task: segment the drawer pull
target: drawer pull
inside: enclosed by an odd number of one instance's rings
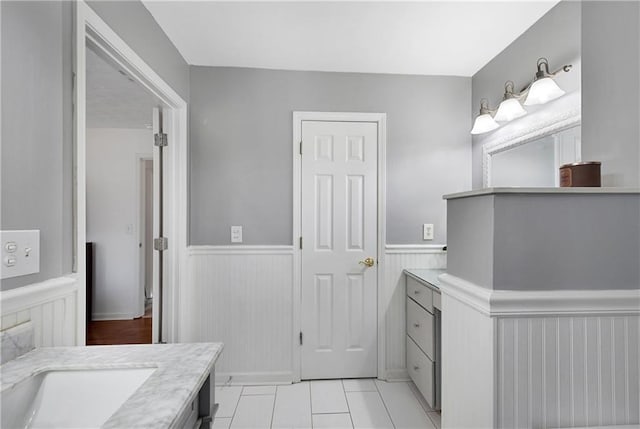
[[[412,325],[416,328],[419,328],[421,326],[417,323],[415,323]]]
[[[419,366],[415,366],[412,368],[416,371],[418,371],[420,369]]]
[[[417,295],[421,292],[419,290],[415,290],[414,293],[416,295]]]

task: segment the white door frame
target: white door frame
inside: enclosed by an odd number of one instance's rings
[[[377,338],[377,352],[378,378],[386,379],[385,344],[385,321],[383,304],[384,258],[384,252],[386,240],[386,113],[324,112],[313,112],[293,111],[293,280],[293,357],[292,355],[294,381],[301,381],[301,368],[302,348],[299,342],[299,336],[302,324],[301,317],[301,294],[302,284],[301,275],[302,253],[298,242],[301,235],[302,185],[300,144],[302,140],[302,121],[366,122],[376,123],[378,132],[377,200],[378,210],[377,217],[378,221],[377,230],[378,243],[377,250],[377,325],[378,329]]]
[[[166,269],[164,329],[166,342],[177,342],[178,328],[179,291],[177,286],[185,276],[187,237],[187,162],[188,158],[187,123],[187,103],[82,0],[75,3],[74,66],[75,75],[74,114],[74,158],[75,162],[74,219],[75,250],[74,271],[78,282],[77,305],[77,345],[86,345],[85,311],[86,259],[84,249],[86,237],[86,51],[88,44],[107,55],[140,84],[169,107],[162,110],[169,114],[163,120],[168,126],[167,168],[165,173],[167,180],[165,200],[165,235],[169,241],[169,248],[166,252]],[[153,341],[157,342],[156,310],[154,305]]]
[[[146,189],[146,170],[145,161],[153,161],[153,153],[136,153],[135,158],[135,166],[136,176],[135,180],[136,198],[135,204],[136,210],[136,218],[135,231],[137,240],[139,244],[137,255],[137,264],[138,286],[135,298],[138,301],[136,305],[135,316],[144,315],[145,303],[145,284],[148,279],[146,277],[146,256],[147,246],[145,240],[146,222],[147,214],[145,208],[147,194]],[[156,202],[155,194],[152,198],[154,203]]]

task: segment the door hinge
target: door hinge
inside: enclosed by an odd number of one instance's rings
[[[303,334],[301,331],[299,334],[299,339],[300,345],[303,345]]]
[[[303,247],[303,240],[301,236],[299,239],[299,248],[302,249]]]
[[[164,237],[158,237],[160,238],[155,238],[153,242],[154,250],[160,251],[161,252],[168,249],[168,238]]]
[[[302,154],[302,141],[300,141],[299,146],[299,152],[301,156]]]
[[[168,146],[168,137],[166,133],[158,133],[154,134],[154,145],[159,147],[163,147]]]

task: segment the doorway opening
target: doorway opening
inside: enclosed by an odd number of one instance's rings
[[[159,195],[154,192],[154,148],[153,113],[162,103],[99,49],[89,46],[86,51],[86,186],[87,290],[92,299],[87,301],[87,345],[126,344],[147,344],[152,342],[153,272],[153,229],[154,209],[158,204]]]
[[[150,320],[151,342],[174,342],[179,340],[178,323],[180,296],[177,286],[186,274],[182,268],[187,245],[187,103],[84,2],[75,4],[74,64],[75,77],[74,112],[74,220],[73,224],[74,242],[73,270],[78,280],[77,299],[77,345],[87,344],[87,329],[93,315],[113,323]],[[131,101],[133,110],[144,111],[145,119],[126,126],[136,131],[125,135],[111,123],[96,136],[91,126],[91,98],[87,96],[91,83],[89,66],[93,54],[113,68],[105,72],[112,76],[113,69],[129,85],[128,90],[139,95]],[[153,249],[152,292],[148,291],[148,279],[142,280],[144,263],[141,233],[141,187],[140,159],[153,158]],[[118,196],[129,195],[126,201],[106,206],[105,211],[92,210],[95,220],[87,214],[95,199],[90,192],[92,177],[91,163],[92,139],[103,142],[105,147],[96,151],[106,155],[93,164],[98,170],[103,169],[106,183],[119,182],[128,177]],[[105,217],[105,212],[114,211],[112,220],[118,225],[111,237],[122,240],[111,262],[97,261],[94,267],[88,257],[92,253],[85,251],[90,234],[93,238],[95,221]],[[99,289],[92,295],[92,271],[99,277],[112,279],[114,273],[123,277],[125,266],[114,262],[122,253],[129,256],[118,260],[130,268],[133,260],[135,268],[125,281],[118,281],[115,287]],[[129,296],[129,305],[113,309],[114,302],[122,303],[122,295],[110,295],[115,290]],[[128,161],[117,165],[109,161],[108,154],[120,158],[126,151]],[[151,297],[151,318],[144,318],[146,297]],[[124,114],[118,118],[124,122],[136,116]],[[144,144],[132,154],[130,149],[137,144]],[[140,98],[148,101],[143,109],[140,105]],[[106,108],[110,103],[103,103],[94,109]],[[101,255],[99,246],[95,246],[95,255]],[[114,194],[107,192],[108,199],[115,199]],[[124,342],[122,334],[116,342]],[[113,150],[118,143],[121,151]],[[138,128],[141,121],[145,127]],[[113,112],[109,116],[119,116]]]

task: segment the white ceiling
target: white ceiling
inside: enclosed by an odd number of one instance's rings
[[[91,49],[87,49],[86,59],[87,65],[87,110],[86,115],[88,128],[128,128],[137,129],[146,128],[152,124],[152,109],[159,105],[157,100],[139,84],[118,70],[115,65],[102,58]]]
[[[229,66],[295,70],[472,76],[556,4],[559,0],[517,1],[498,1],[346,2],[319,2],[169,1],[143,0],[144,4],[189,64],[212,66]]]

